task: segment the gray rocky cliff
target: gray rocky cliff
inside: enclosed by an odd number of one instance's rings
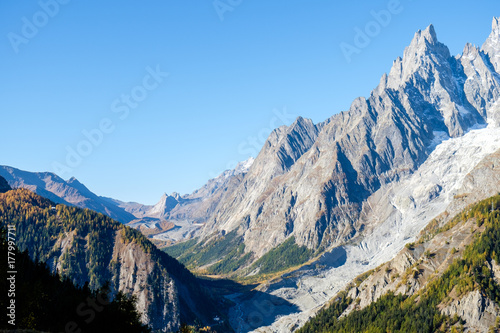
[[[124,240],[120,231],[117,231],[116,234],[110,268],[112,275],[112,280],[117,291],[121,291],[128,295],[134,295],[137,299],[137,308],[142,314],[142,321],[148,324],[155,329],[162,329],[168,331],[172,331],[178,329],[180,325],[180,311],[177,287],[177,283],[169,275],[167,270],[152,259],[150,254],[146,253],[138,244],[130,242],[128,243]]]
[[[490,62],[494,67],[496,72],[499,73],[500,71],[500,17],[494,17],[492,23],[492,31],[490,35],[486,41],[482,46],[482,50],[487,54]]]
[[[495,325],[496,319],[500,311],[500,307],[484,295],[478,290],[476,290],[467,294],[460,299],[453,302],[442,309],[442,313],[451,317],[457,315],[465,321],[464,332],[485,332],[483,333],[491,332],[490,328]]]
[[[151,253],[147,253],[138,243],[127,241],[123,236],[122,230],[117,230],[113,236],[106,240],[111,251],[99,265],[103,268],[99,275],[103,281],[90,281],[90,288],[100,287],[104,281],[111,281],[111,288],[114,293],[120,291],[127,295],[137,297],[136,307],[141,315],[141,321],[155,330],[163,330],[170,331],[178,329],[180,325],[180,312],[176,281],[169,275],[167,269],[153,259]],[[70,268],[71,272],[68,276],[77,284],[81,285],[90,280],[87,268],[90,264],[91,257],[85,255],[84,251],[88,247],[89,237],[77,236],[74,231],[59,236],[55,243],[48,261],[54,270],[62,274],[66,274]],[[71,256],[73,262],[69,265],[66,260]],[[79,270],[74,267],[84,268]]]

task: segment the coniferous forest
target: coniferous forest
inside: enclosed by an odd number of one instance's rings
[[[50,270],[45,263],[33,262],[26,251],[21,253],[16,247],[13,253],[16,270],[14,291],[15,295],[15,317],[2,316],[1,329],[19,328],[51,332],[150,332],[150,330],[139,321],[140,317],[135,308],[135,300],[119,292],[111,301],[109,294],[109,287],[105,285],[97,290],[90,290],[88,283],[78,288],[67,278],[52,274]],[[6,229],[1,229],[0,234],[0,252],[6,254],[9,249]],[[1,278],[1,290],[8,290],[12,287],[7,277]],[[1,309],[7,309],[10,303],[6,297],[0,297],[0,305]],[[0,256],[1,267],[7,267],[7,255]]]

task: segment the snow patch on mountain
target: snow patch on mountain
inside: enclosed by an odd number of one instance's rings
[[[215,181],[219,181],[221,182],[229,177],[245,173],[247,173],[250,168],[255,160],[252,156],[246,160],[238,163],[234,169],[223,171],[219,176],[214,179]]]

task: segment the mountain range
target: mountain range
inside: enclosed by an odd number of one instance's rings
[[[156,239],[175,241],[189,239],[197,232],[215,208],[228,188],[235,185],[252,164],[254,159],[250,157],[246,161],[238,163],[235,169],[225,171],[217,177],[208,181],[204,186],[190,194],[182,196],[175,192],[170,195],[165,193],[155,205],[148,205],[132,202],[126,202],[106,197],[96,195],[74,177],[68,180],[64,180],[52,172],[30,172],[7,166],[0,166],[0,175],[14,188],[26,188],[55,202],[93,210],[106,215],[118,221],[143,230],[149,230],[148,235],[152,237],[157,234]],[[170,227],[174,226],[175,230],[165,233],[170,229],[166,225]],[[167,220],[174,223],[165,224]]]
[[[236,238],[245,246],[240,258],[247,257],[236,270],[239,275],[256,274],[259,269],[257,262],[273,249],[293,237],[296,246],[309,248],[314,255],[335,248],[363,235],[382,221],[383,215],[373,219],[373,211],[386,209],[372,204],[381,194],[419,172],[433,152],[438,151],[441,144],[445,145],[476,131],[488,131],[493,147],[468,161],[453,180],[458,183],[483,156],[495,149],[499,116],[500,78],[497,71],[500,46],[500,27],[495,17],[490,35],[482,48],[467,44],[461,56],[451,56],[447,47],[439,42],[433,26],[417,32],[401,57],[395,60],[389,73],[383,75],[378,85],[367,98],[360,97],[353,102],[351,108],[317,124],[300,117],[289,127],[284,126],[274,130],[240,184],[233,189],[208,218],[194,249],[199,252],[224,240],[219,236],[234,232]],[[426,188],[419,188],[419,196],[440,197],[445,188],[442,179],[436,179]],[[209,267],[218,261],[198,262],[194,265]],[[407,200],[401,204],[418,205],[410,194]]]
[[[500,147],[499,110],[498,104],[500,79],[497,62],[500,55],[500,32],[499,19],[494,18],[491,33],[482,47],[466,44],[462,55],[451,56],[447,48],[438,41],[433,27],[417,32],[401,58],[396,59],[389,74],[383,76],[379,85],[367,99],[361,98],[356,100],[349,111],[332,117],[318,140],[296,167],[295,174],[311,182],[317,178],[303,170],[325,170],[327,182],[319,186],[320,192],[315,194],[314,186],[308,185],[310,192],[294,221],[308,210],[304,209],[314,195],[319,199],[317,207],[330,207],[323,223],[312,223],[316,216],[311,213],[309,223],[304,223],[304,235],[294,234],[296,240],[314,249],[324,241],[327,249],[321,257],[315,258],[303,269],[262,285],[261,290],[300,306],[300,311],[271,321],[267,329],[278,332],[286,332],[301,325],[357,276],[394,258],[406,244],[417,239],[420,231],[435,218],[442,215],[453,216],[468,205],[497,193],[499,177],[496,166]],[[335,261],[333,266],[320,267],[329,257],[339,257],[339,248],[345,257],[341,262]],[[296,180],[293,184],[297,190],[297,199],[291,202],[301,202],[299,187]],[[240,307],[251,312],[253,299]],[[242,330],[249,330],[253,328],[248,322],[241,324]],[[297,203],[288,205],[293,213]],[[318,217],[326,216],[317,208]],[[321,155],[330,156],[321,162]],[[308,237],[319,233],[320,237]],[[279,194],[279,186],[274,193]]]
[[[472,204],[497,194],[500,177],[498,160],[500,150],[500,21],[494,17],[490,35],[481,47],[466,44],[461,55],[452,56],[446,46],[440,42],[432,25],[416,33],[401,57],[397,58],[369,96],[357,98],[348,110],[341,112],[318,124],[299,116],[292,125],[276,128],[269,136],[257,157],[241,163],[233,170],[228,170],[190,195],[165,194],[154,207],[96,196],[75,179],[65,181],[51,173],[28,173],[9,167],[0,167],[0,173],[12,187],[25,187],[55,202],[96,210],[140,230],[150,238],[163,241],[170,246],[165,250],[193,270],[242,280],[264,282],[254,289],[259,293],[228,295],[235,304],[229,313],[232,327],[239,332],[255,331],[290,332],[300,327],[343,290],[356,302],[342,309],[338,316],[368,308],[389,292],[401,291],[407,296],[417,295],[432,273],[440,275],[473,241],[464,234],[463,224],[471,231],[472,217],[463,218],[460,226],[450,224],[454,217]],[[441,314],[460,317],[470,329],[484,330],[493,326],[492,319],[499,314],[495,299],[466,293],[467,299],[452,299],[440,308]],[[475,301],[492,304],[479,309],[473,320],[460,304]],[[410,279],[401,279],[414,264],[424,261],[429,265]],[[448,225],[449,245],[439,241],[443,227]],[[409,252],[405,245],[422,239],[417,251]],[[459,249],[450,257],[441,252],[451,244]],[[425,228],[429,225],[440,231],[425,239]],[[357,286],[349,285],[359,274],[365,274]],[[442,253],[435,260],[424,252]],[[457,325],[457,321],[443,321],[444,325]],[[488,258],[491,272],[497,268]],[[474,229],[470,232],[480,234],[482,229]],[[409,289],[400,287],[408,282]]]

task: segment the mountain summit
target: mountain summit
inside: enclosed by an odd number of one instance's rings
[[[449,49],[443,44],[438,41],[433,25],[431,25],[423,31],[418,31],[415,35],[409,46],[405,49],[403,58],[398,57],[394,63],[389,75],[387,85],[388,88],[397,89],[409,81],[412,76],[418,75],[423,78],[427,78],[429,71],[432,71],[447,61],[450,57]]]
[[[482,47],[482,50],[488,55],[489,59],[495,68],[496,72],[498,73],[500,69],[500,17],[495,17],[497,18],[493,18],[492,27],[492,31],[490,35]]]

